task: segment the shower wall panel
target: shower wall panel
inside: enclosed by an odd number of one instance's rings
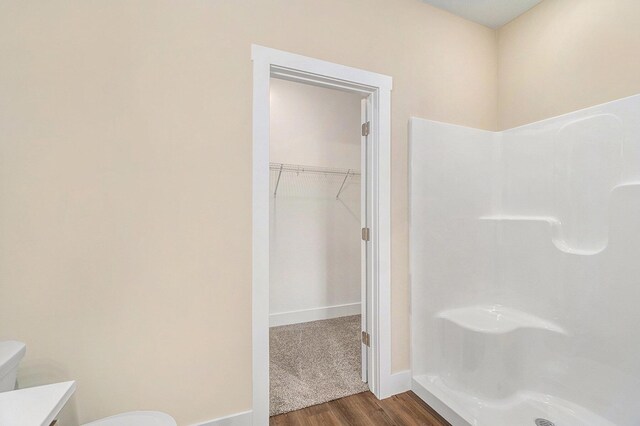
[[[414,391],[445,412],[454,424],[495,425],[531,424],[538,417],[564,425],[614,425],[635,426],[640,424],[640,362],[640,335],[634,331],[640,320],[640,262],[636,261],[640,250],[640,96],[634,96],[495,134],[416,118],[410,121],[411,195],[412,353]]]

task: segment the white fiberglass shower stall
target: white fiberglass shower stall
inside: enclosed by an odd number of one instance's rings
[[[501,132],[490,132],[414,118],[410,122],[412,363],[413,390],[455,425],[524,426],[528,425],[585,426],[640,426],[640,190],[640,95]]]

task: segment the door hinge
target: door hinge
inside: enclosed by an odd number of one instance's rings
[[[363,344],[368,347],[370,347],[370,336],[366,331],[362,331],[362,344]]]
[[[366,227],[368,228],[362,228],[362,240],[365,241],[370,241],[370,228]]]
[[[362,136],[368,136],[370,132],[370,121],[368,121],[362,124]]]

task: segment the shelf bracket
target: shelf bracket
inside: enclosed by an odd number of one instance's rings
[[[274,199],[276,196],[277,192],[281,176],[284,164],[280,164],[279,172],[278,175],[277,180],[274,191]]]
[[[339,197],[343,189],[347,179],[348,179],[351,169],[348,169],[347,173],[346,174],[344,179],[343,180],[339,190],[336,196],[336,199],[339,199]]]

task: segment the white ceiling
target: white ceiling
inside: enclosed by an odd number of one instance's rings
[[[543,0],[421,0],[436,7],[447,10],[455,14],[467,19],[495,29],[507,23],[542,1]]]

